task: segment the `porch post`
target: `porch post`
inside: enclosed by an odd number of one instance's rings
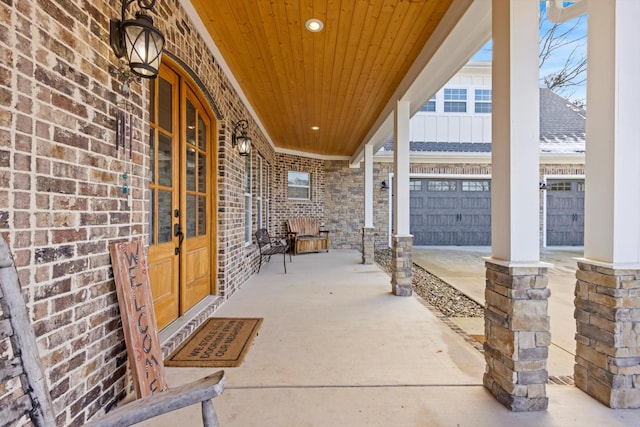
[[[546,367],[550,342],[550,324],[548,314],[547,265],[539,262],[539,189],[538,180],[539,158],[538,17],[538,2],[515,0],[492,0],[493,63],[492,168],[492,256],[486,260],[485,357],[487,366],[483,381],[486,388],[504,405],[513,411],[527,411],[544,410],[549,405],[546,390],[548,375]]]
[[[410,103],[406,101],[398,101],[394,113],[394,154],[393,207],[393,228],[394,232],[392,244],[392,291],[395,296],[412,296],[412,251],[413,237],[410,232],[409,176],[410,169],[409,152],[410,116]]]
[[[640,85],[636,74],[640,66],[640,50],[637,45],[640,35],[637,19],[640,15],[640,2],[624,0],[589,1],[588,51],[589,71],[587,86],[587,148],[585,164],[585,230],[584,259],[578,262],[575,317],[577,325],[576,364],[574,369],[576,386],[598,400],[612,408],[640,408],[640,402],[640,295],[640,192],[638,188],[640,181],[640,146],[638,140],[640,133],[640,122],[637,116],[637,102],[640,96]]]
[[[372,144],[366,144],[364,151],[364,211],[365,221],[362,233],[362,264],[373,264],[374,260],[375,242],[374,236],[373,211],[373,148]]]

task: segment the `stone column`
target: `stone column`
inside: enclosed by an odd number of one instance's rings
[[[362,264],[374,264],[375,240],[375,228],[371,227],[363,227],[362,232]]]
[[[577,325],[576,346],[575,385],[588,394],[611,408],[640,408],[640,270],[616,269],[581,261],[578,265],[575,297],[575,317]]]
[[[392,287],[392,293],[397,296],[412,296],[412,253],[413,235],[404,236],[394,235],[392,245],[392,277],[391,281]]]
[[[485,332],[486,340],[484,344],[485,358],[487,365],[483,380],[484,385],[495,396],[498,401],[513,411],[535,411],[547,409],[546,384],[548,380],[546,365],[551,338],[548,311],[548,298],[550,293],[546,266],[528,267],[518,267],[486,261],[486,283]]]

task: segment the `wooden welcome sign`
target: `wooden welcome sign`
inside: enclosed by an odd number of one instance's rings
[[[115,282],[121,315],[128,357],[138,399],[168,388],[164,374],[163,362],[147,269],[147,264],[144,254],[144,248],[139,238],[130,242],[112,243],[110,249]]]

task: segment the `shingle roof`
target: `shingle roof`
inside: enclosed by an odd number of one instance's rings
[[[540,88],[540,146],[541,152],[560,153],[567,153],[584,152],[585,148],[585,127],[586,111],[582,108],[577,107],[551,90],[544,88]]]
[[[586,112],[583,108],[577,107],[564,98],[558,95],[548,88],[540,88],[540,151],[544,153],[562,154],[585,153],[585,124]],[[491,143],[451,142],[410,141],[410,152],[445,152],[478,153],[491,151]],[[393,139],[383,146],[383,151],[393,151]]]

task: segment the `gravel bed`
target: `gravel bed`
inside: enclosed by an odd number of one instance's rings
[[[413,275],[413,290],[430,304],[436,308],[444,315],[448,317],[484,317],[484,307],[468,297],[444,281],[433,275],[423,268],[414,263],[412,271]],[[374,256],[375,262],[387,273],[391,274],[391,249],[384,249],[382,250],[376,250]]]

